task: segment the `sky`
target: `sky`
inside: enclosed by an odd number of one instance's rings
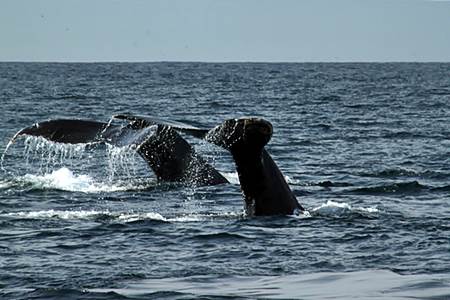
[[[66,62],[127,61],[196,61],[215,62],[244,61],[275,62],[420,61],[450,62],[450,1],[414,0],[147,0],[0,0],[0,61],[49,61]]]

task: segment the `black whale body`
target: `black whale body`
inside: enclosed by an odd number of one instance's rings
[[[228,120],[222,124],[210,130],[206,136],[206,140],[223,147],[231,152],[236,165],[238,175],[246,206],[248,214],[261,215],[293,214],[296,210],[303,211],[304,209],[298,202],[278,167],[264,147],[271,138],[273,131],[273,127],[268,121],[258,118],[241,118]]]
[[[50,141],[64,143],[107,143],[117,146],[133,146],[148,164],[159,180],[164,181],[187,183],[194,185],[215,185],[229,182],[220,173],[204,160],[182,136],[177,131],[197,137],[227,149],[234,159],[245,202],[245,207],[248,214],[253,215],[287,215],[304,210],[297,200],[278,167],[264,147],[270,140],[273,130],[272,126],[268,121],[258,118],[244,118],[228,120],[210,130],[202,129],[182,123],[162,120],[156,118],[125,115],[118,115],[114,118],[127,121],[127,125],[122,125],[86,120],[51,120],[37,123],[21,130],[14,136],[13,140],[22,135],[40,136]]]
[[[129,146],[134,146],[136,150],[143,158],[154,172],[158,180],[172,182],[184,182],[194,185],[215,185],[229,182],[223,176],[194,151],[192,146],[184,139],[171,126],[160,124],[147,124],[143,127],[141,123],[133,122],[123,126],[108,123],[86,120],[50,120],[37,123],[18,132],[13,139],[21,135],[30,135],[42,137],[53,142],[77,144],[75,143],[107,143],[118,147]]]

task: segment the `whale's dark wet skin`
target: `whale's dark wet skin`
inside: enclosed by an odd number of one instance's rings
[[[53,120],[37,123],[18,132],[13,139],[21,135],[27,135],[40,136],[53,142],[68,143],[108,143],[115,146],[133,146],[140,155],[144,158],[159,180],[164,181],[187,183],[195,185],[214,185],[228,182],[218,171],[205,161],[177,131],[178,130],[205,140],[229,150],[235,162],[241,187],[244,196],[246,210],[249,215],[286,215],[304,210],[295,197],[281,172],[271,157],[264,148],[271,138],[273,131],[272,125],[268,121],[257,118],[244,118],[227,120],[220,125],[208,131],[177,122],[169,122],[154,118],[119,115],[114,118],[129,121],[124,125],[84,120]]]
[[[152,124],[134,121],[124,126],[101,122],[86,120],[51,120],[37,123],[32,126],[19,131],[13,139],[21,135],[27,135],[40,136],[50,141],[62,143],[90,143],[95,144],[108,143],[115,146],[133,146],[149,165],[159,180],[164,181],[187,183],[195,185],[214,185],[228,182],[221,174],[199,156],[191,146],[170,126],[162,124]]]
[[[268,121],[257,118],[243,118],[228,120],[211,130],[206,137],[206,140],[228,149],[231,153],[235,162],[242,191],[244,195],[245,202],[248,213],[256,215],[292,214],[296,210],[304,210],[289,187],[281,172],[269,154],[264,148],[271,138],[273,130],[272,126]]]

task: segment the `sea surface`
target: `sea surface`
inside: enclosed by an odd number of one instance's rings
[[[0,174],[0,299],[365,299],[450,299],[450,63],[286,63],[0,63],[0,151],[3,156]],[[308,210],[308,214],[296,216],[246,217],[234,163],[227,152],[210,144],[187,137],[199,153],[225,175],[231,183],[208,187],[196,187],[157,182],[153,173],[132,149],[55,144],[39,138],[22,137],[9,145],[10,140],[18,130],[39,121],[62,118],[90,119],[107,122],[117,113],[148,115],[210,128],[230,118],[254,115],[269,120],[274,126],[274,135],[266,147],[282,171],[300,203]]]

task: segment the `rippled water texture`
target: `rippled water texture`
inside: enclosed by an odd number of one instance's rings
[[[38,121],[59,118],[93,119],[107,122],[114,113],[146,114],[211,128],[227,118],[254,115],[268,119],[274,125],[274,135],[267,148],[283,172],[297,197],[310,214],[306,216],[248,217],[243,214],[243,201],[232,159],[228,153],[204,142],[189,139],[203,156],[226,176],[231,183],[212,187],[191,187],[157,182],[154,176],[133,149],[53,144],[39,138],[21,138],[9,147],[3,158],[0,179],[0,297],[12,299],[186,299],[202,297],[206,299],[240,298],[371,299],[450,299],[450,64],[211,64],[189,63],[85,64],[0,63],[1,139],[2,154],[15,132]]]

